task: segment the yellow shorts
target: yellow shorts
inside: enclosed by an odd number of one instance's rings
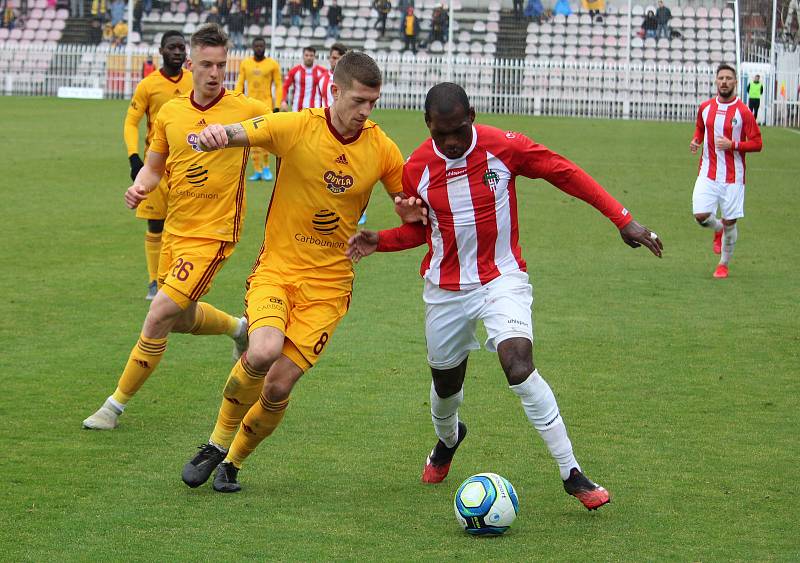
[[[167,215],[167,201],[168,195],[167,178],[165,174],[154,191],[148,194],[146,199],[141,202],[136,209],[136,217],[142,219],[147,219],[164,220]]]
[[[161,253],[159,259],[158,286],[183,309],[184,309],[207,293],[216,274],[236,247],[234,242],[209,239],[181,237],[164,230]]]
[[[267,326],[277,328],[285,334],[283,353],[304,371],[310,369],[317,361],[349,307],[351,292],[322,285],[312,280],[306,280],[298,282],[286,282],[275,276],[266,277],[256,274],[250,278],[245,303],[250,333],[258,328]]]

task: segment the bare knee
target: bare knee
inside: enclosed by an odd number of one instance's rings
[[[534,370],[532,345],[531,341],[525,338],[517,337],[502,341],[498,347],[498,355],[509,385],[517,385],[525,381]]]
[[[272,366],[266,376],[263,389],[263,395],[271,402],[278,402],[288,399],[296,382],[303,376],[304,371],[286,357],[282,356]]]
[[[698,224],[702,224],[710,217],[710,213],[697,213],[699,214],[694,214],[694,216]]]
[[[184,312],[178,305],[163,293],[159,292],[151,304],[144,322],[143,332],[146,337],[153,338],[166,338],[173,329],[181,316]]]
[[[724,227],[731,227],[736,224],[737,220],[738,219],[722,219],[722,224],[723,222]]]
[[[267,372],[270,368],[280,356],[282,352],[282,346],[268,345],[264,344],[255,346],[251,343],[248,348],[247,353],[247,363],[255,370],[259,372]]]

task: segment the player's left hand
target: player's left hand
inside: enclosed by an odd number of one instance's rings
[[[131,209],[135,209],[143,201],[147,198],[148,193],[143,186],[136,184],[132,184],[126,191],[124,195],[126,206]]]
[[[219,124],[213,124],[208,126],[198,134],[199,147],[205,152],[226,148],[228,142],[228,136],[223,126]]]
[[[715,137],[715,147],[722,150],[729,150],[733,148],[733,141],[724,137]]]
[[[394,198],[395,207],[395,211],[404,223],[409,223],[420,222],[424,225],[428,225],[428,210],[422,199],[411,197],[405,199],[399,195]]]
[[[663,243],[656,233],[651,231],[634,220],[633,220],[620,230],[620,234],[624,242],[633,248],[637,248],[640,246],[645,246],[656,256],[662,258]]]

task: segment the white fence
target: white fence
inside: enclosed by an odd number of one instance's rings
[[[380,107],[421,110],[426,92],[432,85],[444,80],[454,81],[465,87],[477,111],[494,113],[683,121],[694,120],[699,102],[714,94],[714,69],[706,64],[688,68],[647,62],[640,64],[609,63],[534,61],[456,58],[450,63],[444,56],[379,55],[375,57],[384,74],[384,87]],[[160,57],[156,49],[136,49],[128,56],[125,50],[81,45],[7,45],[0,52],[0,87],[5,95],[56,95],[60,87],[101,89],[105,98],[127,98],[141,76],[141,66],[149,55],[158,63]],[[797,78],[793,70],[786,78],[787,96],[777,97],[775,115],[781,125],[797,126]],[[235,85],[239,62],[250,53],[243,51],[231,51],[224,86],[231,88]],[[299,62],[301,53],[297,51],[281,51],[275,55],[284,70]]]

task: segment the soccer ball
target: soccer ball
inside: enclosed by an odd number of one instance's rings
[[[467,533],[474,535],[500,535],[506,532],[515,519],[518,511],[518,497],[513,487],[509,481],[494,473],[479,473],[468,478],[459,486],[454,499],[454,506],[456,517]]]

